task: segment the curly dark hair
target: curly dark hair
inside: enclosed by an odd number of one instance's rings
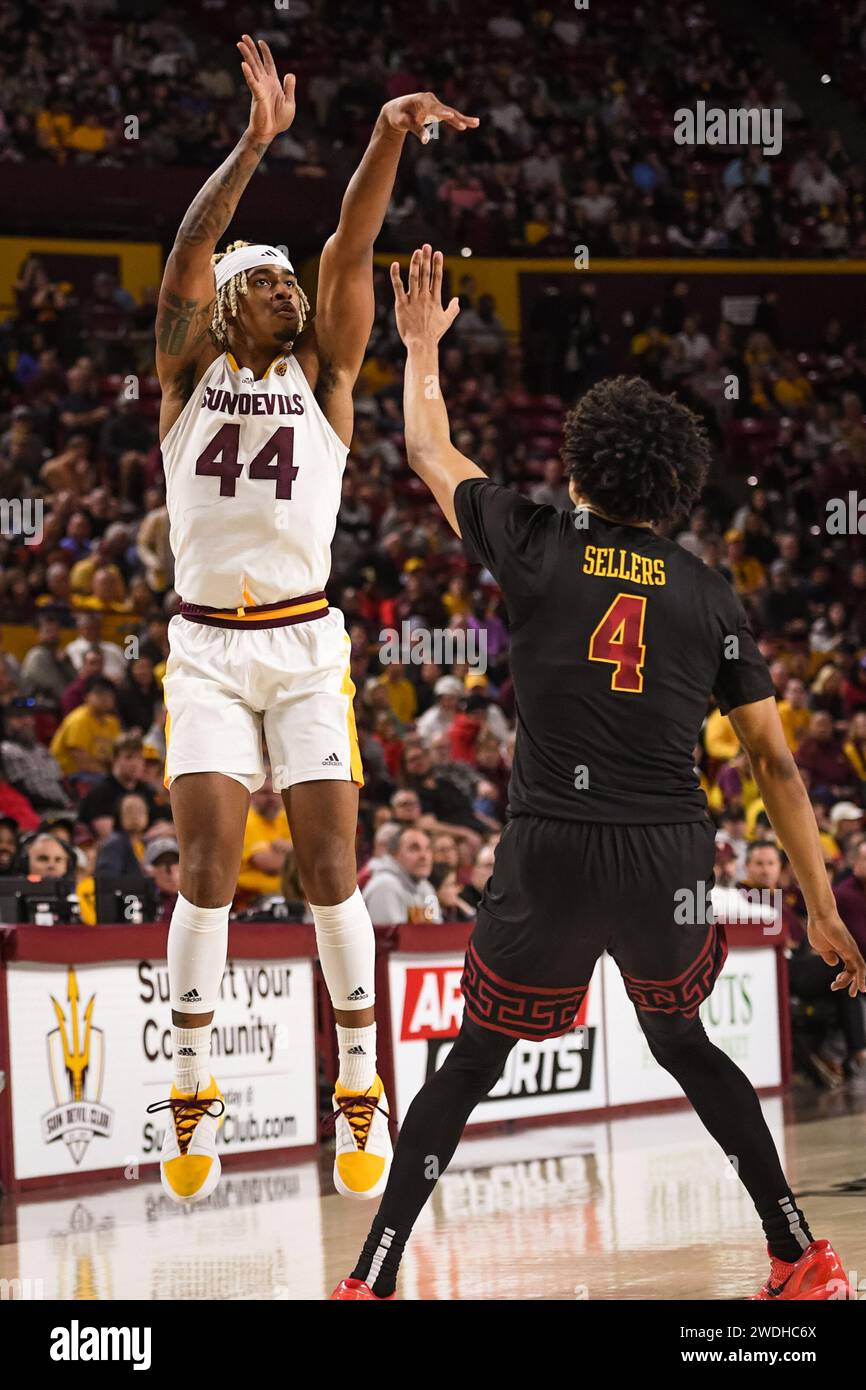
[[[671,396],[662,395],[641,378],[621,376],[595,384],[565,417],[562,459],[567,472],[586,500],[610,517],[627,521],[664,522],[690,511],[701,493],[710,463],[710,441],[703,423],[691,410]]]

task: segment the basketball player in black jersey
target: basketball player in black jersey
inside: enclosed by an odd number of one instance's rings
[[[447,410],[438,387],[438,341],[458,314],[457,300],[441,305],[442,257],[426,246],[412,256],[406,293],[397,265],[392,267],[398,329],[407,348],[404,400],[408,457],[474,560],[486,566],[501,585],[509,616],[518,726],[507,821],[466,954],[463,1028],[444,1064],[415,1097],[402,1127],[390,1179],[358,1265],[332,1296],[343,1301],[393,1297],[400,1257],[415,1219],[432,1191],[430,1156],[444,1172],[471,1112],[497,1081],[515,1040],[553,1037],[570,1030],[602,950],[614,957],[654,1058],[675,1077],[711,1135],[734,1160],[765,1230],[771,1261],[770,1277],[757,1298],[812,1299],[852,1296],[838,1256],[826,1240],[815,1241],[786,1181],[755,1090],[730,1058],[708,1040],[697,1012],[725,963],[725,933],[697,903],[693,925],[682,925],[681,894],[713,882],[714,830],[693,766],[693,751],[712,696],[729,717],[750,759],[768,814],[792,863],[808,908],[810,944],[838,973],[831,988],[866,991],[866,964],[835,909],[811,805],[782,731],[768,673],[739,600],[723,577],[652,529],[695,505],[710,455],[703,427],[685,407],[633,377],[601,382],[586,395],[565,421],[565,456],[575,513],[558,512],[493,483],[450,444]]]

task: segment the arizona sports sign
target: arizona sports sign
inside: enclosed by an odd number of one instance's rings
[[[478,1105],[468,1120],[469,1126],[513,1119],[572,1113],[605,1105],[604,1053],[600,1043],[602,1018],[600,972],[597,967],[572,1031],[560,1037],[537,1042],[516,1041],[501,1077],[486,1100]],[[428,1077],[441,1067],[459,1031],[463,1010],[460,982],[463,969],[463,953],[421,954],[395,952],[388,960],[397,1120],[402,1123],[412,1099]]]

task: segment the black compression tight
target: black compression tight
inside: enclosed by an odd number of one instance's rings
[[[465,1020],[460,1033],[442,1068],[430,1078],[414,1099],[402,1126],[386,1191],[353,1276],[369,1283],[376,1295],[385,1296],[394,1290],[400,1259],[413,1224],[451,1160],[471,1112],[497,1082],[515,1040]],[[795,1261],[812,1237],[791,1195],[757,1096],[748,1079],[725,1053],[710,1042],[699,1019],[658,1013],[638,1013],[653,1056],[675,1078],[711,1135],[734,1162],[761,1218],[773,1255]]]

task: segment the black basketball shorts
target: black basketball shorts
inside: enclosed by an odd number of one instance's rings
[[[724,928],[713,922],[704,896],[713,883],[715,828],[709,820],[665,825],[609,825],[519,816],[507,823],[496,851],[494,869],[479,905],[476,924],[468,945],[462,983],[466,1014],[479,1025],[522,1039],[544,1039],[568,1032],[584,999],[597,959],[606,949],[620,969],[628,995],[637,1009],[694,1017],[722,969],[727,951]]]

